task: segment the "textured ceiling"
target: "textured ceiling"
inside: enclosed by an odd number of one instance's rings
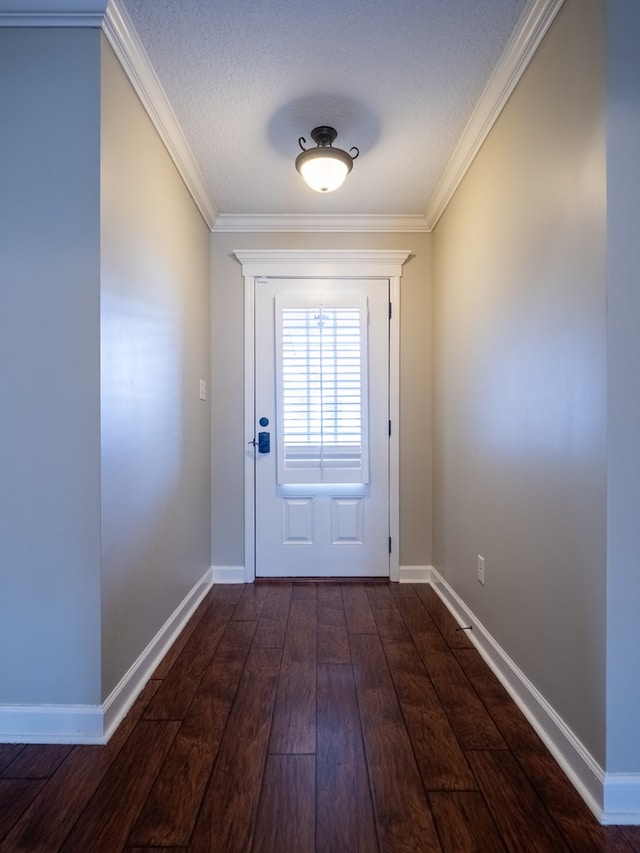
[[[530,0],[256,0],[121,0],[171,105],[220,214],[423,214],[473,110],[521,17],[533,5]],[[337,147],[357,146],[361,153],[343,187],[327,196],[309,190],[294,169],[300,135],[310,141],[309,131],[318,124],[332,124],[338,131]]]

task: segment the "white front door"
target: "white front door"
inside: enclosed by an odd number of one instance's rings
[[[255,564],[257,577],[389,576],[389,281],[385,279],[269,278],[255,280]]]

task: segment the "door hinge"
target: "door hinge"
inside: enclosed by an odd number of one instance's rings
[[[388,314],[390,320],[392,317],[392,304],[393,303],[389,302],[389,309]]]
[[[392,432],[392,424],[391,420],[389,420],[388,425],[388,435],[391,436]]]
[[[392,552],[392,539],[393,538],[389,537],[388,545],[389,547],[389,554],[393,553]]]

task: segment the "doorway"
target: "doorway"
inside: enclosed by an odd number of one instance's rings
[[[255,400],[253,445],[255,457],[255,571],[257,577],[389,577],[389,489],[388,485],[389,401],[388,389],[389,303],[388,279],[264,278],[257,286],[255,296]]]
[[[245,307],[245,582],[261,577],[383,576],[398,580],[398,458],[399,312],[401,268],[409,253],[405,251],[245,251],[234,252],[243,267]]]

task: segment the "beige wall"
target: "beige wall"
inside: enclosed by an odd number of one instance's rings
[[[250,234],[214,233],[212,243],[212,388],[213,411],[212,480],[213,504],[212,554],[214,566],[240,566],[244,564],[244,460],[245,442],[243,412],[243,303],[244,297],[241,265],[232,255],[235,249],[286,248],[385,248],[412,249],[412,256],[404,267],[401,288],[401,319],[400,530],[400,565],[428,565],[431,561],[431,466],[429,433],[430,427],[430,236],[425,234]]]
[[[605,177],[603,6],[600,0],[567,0],[543,43],[434,232],[434,565],[601,764],[605,755],[606,424]],[[485,556],[486,585],[476,580],[477,554]]]
[[[209,251],[210,233],[117,60],[103,38],[102,44],[101,261],[102,617],[103,699],[108,695],[210,564],[210,404],[199,400],[199,379],[209,380]]]

